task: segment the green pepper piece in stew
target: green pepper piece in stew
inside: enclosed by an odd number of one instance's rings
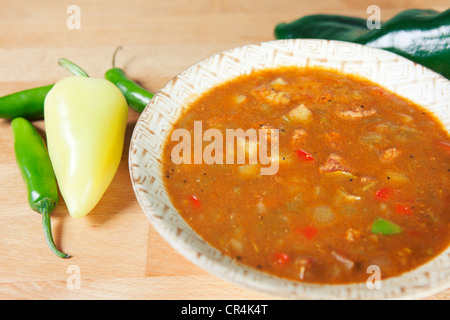
[[[371,229],[372,233],[376,234],[391,235],[395,234],[399,234],[403,232],[402,228],[398,225],[387,220],[381,218],[377,218],[374,222]]]

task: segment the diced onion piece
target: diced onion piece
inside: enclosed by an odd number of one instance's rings
[[[360,139],[364,144],[373,145],[379,144],[383,142],[385,140],[382,134],[375,132],[371,132],[361,137]]]
[[[351,260],[336,252],[337,251],[332,251],[331,253],[335,259],[341,263],[347,270],[351,270],[354,267],[355,263]]]
[[[272,100],[277,104],[288,104],[291,100],[290,96],[285,92],[278,92],[274,97]]]
[[[295,264],[299,266],[299,278],[300,280],[304,280],[305,278],[306,272],[308,269],[312,264],[312,259],[308,258],[300,258],[295,260]]]
[[[386,161],[393,160],[399,157],[401,153],[398,149],[394,148],[389,148],[382,153],[381,158],[381,159]]]
[[[291,98],[288,93],[282,91],[278,91],[273,88],[270,89],[265,87],[260,87],[251,92],[251,94],[257,98],[259,100],[261,100],[267,103],[273,104],[276,105],[284,105],[290,102]]]
[[[285,154],[276,153],[270,156],[271,162],[269,162],[273,165],[277,163],[280,165],[281,164],[288,164],[292,162],[293,158],[289,155]]]
[[[349,120],[364,118],[377,114],[377,111],[373,109],[364,109],[364,110],[360,108],[353,108],[353,109],[342,111],[338,113],[339,116],[344,119],[351,119]]]
[[[294,131],[294,132],[291,139],[291,143],[295,148],[299,143],[303,142],[306,134],[306,132],[304,129],[300,128],[295,130]]]
[[[236,104],[240,104],[244,103],[247,99],[248,98],[244,95],[236,95],[234,98],[234,100]]]
[[[395,171],[389,170],[387,170],[385,174],[386,174],[386,178],[390,181],[388,182],[397,183],[407,183],[409,182],[409,178],[403,173]]]
[[[260,125],[260,134],[264,134],[264,130],[265,130],[267,141],[270,141],[275,143],[279,142],[279,130],[272,126],[271,125],[263,124],[264,125]]]
[[[357,176],[353,175],[352,173],[345,171],[337,170],[339,171],[325,172],[324,175],[325,177],[336,178],[357,179]]]
[[[304,104],[300,104],[289,112],[286,116],[286,117],[289,121],[300,122],[309,122],[312,118],[312,113]]]
[[[237,154],[239,154],[239,152],[245,151],[245,155],[250,159],[257,159],[258,146],[258,142],[257,142],[253,140],[245,139],[238,137],[236,140],[236,148],[241,150],[237,150]]]
[[[290,212],[300,212],[300,210],[302,210],[304,205],[303,203],[303,199],[300,193],[296,193],[298,194],[291,200],[287,202],[285,206],[287,211]]]
[[[280,77],[274,80],[270,83],[272,86],[281,85],[285,85],[288,83],[282,78]]]
[[[259,166],[256,164],[250,164],[246,165],[241,165],[238,167],[238,171],[242,176],[249,177],[257,176],[259,173]]]
[[[405,124],[408,124],[412,122],[413,121],[413,117],[410,116],[405,114],[399,113],[396,114],[399,116],[401,122]]]
[[[329,206],[323,205],[313,209],[312,214],[314,220],[318,223],[322,224],[326,224],[330,223],[335,219],[335,215],[331,208]]]
[[[337,193],[337,198],[338,202],[340,202],[344,200],[351,201],[357,201],[363,199],[359,196],[353,195],[349,193],[345,190],[343,189],[339,189]]]
[[[259,214],[262,214],[266,212],[266,207],[262,201],[262,198],[260,198],[256,206],[256,208]]]
[[[236,145],[235,149],[233,143],[228,143],[226,147],[227,158],[232,156],[237,157],[237,163],[241,163],[239,161],[254,163],[257,161],[258,151],[258,147],[259,145],[257,141],[240,137],[237,137],[236,141]],[[246,158],[239,159],[244,156]]]
[[[370,182],[367,184],[363,186],[361,190],[364,192],[373,188],[377,185],[377,181],[373,181],[375,182]]]
[[[243,253],[243,247],[244,247],[242,242],[237,240],[233,238],[231,238],[230,241],[230,243],[233,249],[238,253]]]
[[[359,239],[361,236],[361,231],[351,228],[349,228],[346,232],[344,237],[347,241],[352,242]]]

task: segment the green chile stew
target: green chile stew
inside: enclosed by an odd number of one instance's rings
[[[200,164],[174,163],[172,151],[181,141],[166,141],[163,158],[165,186],[176,209],[195,231],[214,247],[243,264],[273,275],[298,281],[335,284],[367,281],[367,267],[374,265],[379,267],[382,279],[400,275],[425,263],[447,248],[450,238],[450,136],[438,120],[426,110],[366,80],[328,70],[291,68],[258,71],[242,76],[214,88],[197,99],[174,125],[174,129],[184,128],[194,135],[194,121],[201,121],[203,130],[214,128],[226,135],[226,129],[278,129],[279,151],[272,160],[280,165],[275,175],[261,175],[260,164]],[[246,156],[253,149],[248,141]],[[212,142],[203,141],[203,149]]]

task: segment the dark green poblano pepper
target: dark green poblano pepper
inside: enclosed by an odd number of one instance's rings
[[[290,23],[280,23],[275,28],[275,38],[280,39],[309,38],[347,41],[387,50],[398,54],[437,72],[450,80],[450,9],[443,12],[439,12],[432,10],[411,9],[401,12],[389,20],[381,23],[381,27],[377,29],[368,29],[366,19],[336,15],[325,15],[321,14],[305,16]]]

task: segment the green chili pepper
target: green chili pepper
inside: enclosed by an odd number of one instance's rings
[[[47,85],[10,94],[0,98],[0,118],[12,119],[18,117],[23,117],[31,120],[36,119],[43,119],[43,111],[44,101],[47,94],[54,85]]]
[[[433,70],[450,79],[450,9],[440,13],[433,10],[410,9],[401,12],[389,20],[381,24],[381,29],[368,29],[366,19],[336,15],[327,15],[321,14],[305,16],[290,23],[280,23],[275,28],[275,38],[280,39],[309,38],[335,40],[352,42],[386,50],[396,53]]]
[[[372,233],[376,234],[391,235],[395,234],[399,234],[403,232],[402,228],[398,225],[387,220],[380,218],[376,218],[372,225]]]
[[[42,138],[32,124],[24,118],[19,117],[13,119],[11,123],[14,139],[14,145],[16,160],[24,181],[27,187],[29,204],[32,210],[38,213],[42,214],[42,220],[45,238],[49,247],[58,257],[67,258],[71,256],[61,252],[57,249],[52,236],[50,215],[58,203],[58,192],[56,180],[47,150]]]
[[[11,120],[17,117],[22,117],[31,120],[43,119],[44,115],[44,101],[49,91],[53,88],[54,84],[45,86],[29,89],[4,96],[0,98],[0,118],[3,118]],[[78,69],[72,68],[73,73],[79,75],[87,76],[81,68]],[[63,60],[61,63],[66,64]]]
[[[22,117],[31,120],[42,119],[44,115],[44,101],[48,92],[53,88],[54,84],[30,89],[10,94],[0,98],[0,118],[11,119],[18,117]],[[105,78],[117,86],[125,97],[129,106],[136,111],[140,113],[144,110],[149,101],[153,98],[154,94],[148,91],[127,77],[122,69],[115,67],[115,57],[117,52],[120,47],[118,47],[115,52],[113,58],[113,67],[105,73]],[[80,68],[78,75],[86,76]]]
[[[105,74],[105,78],[110,81],[118,87],[125,97],[130,107],[134,110],[140,113],[143,111],[152,98],[153,98],[154,94],[146,90],[136,83],[127,77],[122,69],[115,67],[115,57],[118,51],[122,47],[118,47],[115,51],[113,57],[113,68],[109,69]]]

